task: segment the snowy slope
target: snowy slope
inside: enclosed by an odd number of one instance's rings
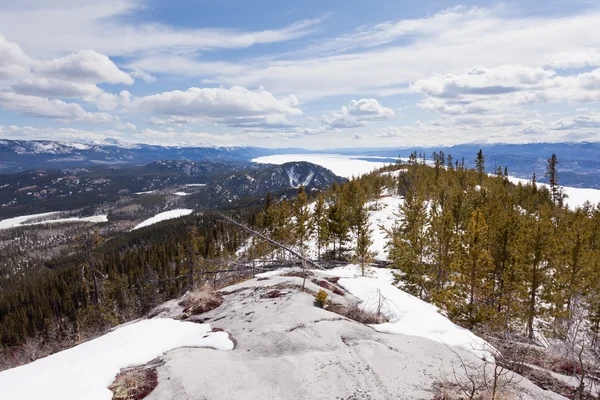
[[[132,230],[138,229],[152,225],[162,221],[181,217],[189,215],[194,211],[191,209],[177,209],[158,214],[146,220],[135,226]]]
[[[50,216],[59,213],[57,212],[49,212],[47,213],[33,214],[29,215],[21,216],[3,220],[0,221],[0,229],[7,229],[16,227],[24,225],[27,221],[39,218]]]
[[[438,308],[403,291],[393,285],[394,280],[393,271],[389,269],[374,268],[369,270],[368,276],[362,278],[359,266],[350,265],[323,272],[324,274],[341,277],[339,284],[363,302],[361,306],[371,312],[377,312],[377,308],[381,307],[380,311],[388,318],[390,322],[371,326],[379,332],[423,337],[438,342],[469,352],[482,359],[490,360],[494,357],[490,352],[491,348],[484,340],[478,337],[468,330],[458,326],[441,314]]]
[[[184,346],[210,347],[221,350],[232,350],[234,346],[226,332],[211,332],[210,325],[178,321],[170,319],[155,319],[141,321],[124,326],[98,338],[23,366],[0,372],[0,391],[3,399],[18,400],[42,399],[47,400],[111,400],[112,392],[107,388],[122,368],[145,364],[167,351]]]
[[[26,226],[47,224],[64,223],[84,222],[95,223],[100,223],[108,221],[107,215],[94,215],[96,216],[84,217],[73,217],[56,219],[41,221],[39,222],[27,223],[20,224]]]

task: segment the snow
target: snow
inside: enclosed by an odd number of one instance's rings
[[[20,225],[26,225],[26,226],[46,224],[62,223],[79,222],[100,223],[104,222],[108,222],[107,215],[94,215],[96,216],[84,217],[73,217],[48,220],[30,223],[24,223]]]
[[[371,236],[372,244],[369,249],[371,252],[375,253],[375,259],[384,261],[388,260],[388,252],[386,247],[388,239],[386,230],[391,230],[398,218],[399,208],[404,202],[403,198],[396,196],[388,196],[380,199],[376,202],[374,201],[367,204],[368,207],[376,207],[377,209],[369,212],[369,226],[372,231]]]
[[[156,192],[154,191],[144,191],[142,192],[136,192],[133,194],[139,195],[150,194]]]
[[[226,332],[211,332],[211,325],[179,321],[171,319],[154,319],[140,321],[124,326],[98,338],[23,366],[0,372],[0,385],[3,399],[20,400],[37,399],[54,400],[111,400],[112,392],[107,388],[122,368],[142,365],[170,350],[185,346],[208,347],[220,350],[233,350],[233,345]]]
[[[180,192],[174,192],[173,194],[177,196],[187,196],[191,194],[192,193]]]
[[[274,164],[278,165],[290,162],[299,161],[309,162],[326,168],[330,170],[335,174],[342,177],[350,178],[354,176],[358,176],[372,172],[374,170],[390,164],[389,163],[365,161],[361,159],[367,156],[356,156],[333,154],[283,154],[279,155],[274,155],[255,158],[251,162],[267,164]],[[368,156],[368,158],[379,158],[377,157]]]
[[[189,187],[204,187],[207,185],[205,184],[187,184],[184,186]]]
[[[491,346],[468,330],[458,326],[441,314],[438,308],[401,290],[393,284],[394,280],[393,270],[377,268],[370,269],[367,277],[362,277],[359,266],[355,265],[350,265],[320,273],[342,278],[338,282],[343,288],[362,301],[361,306],[370,312],[377,312],[378,307],[381,306],[381,311],[390,321],[386,323],[371,325],[377,332],[417,336],[425,338],[467,351],[484,360],[492,360]]]
[[[569,208],[574,209],[581,207],[588,201],[595,205],[600,203],[600,190],[588,188],[579,188],[562,186],[564,193],[568,196],[565,200],[565,204],[567,204]],[[515,184],[520,183],[524,185],[531,182],[528,180],[509,176],[509,180]],[[549,188],[549,185],[537,182],[537,186],[545,186]]]
[[[0,220],[0,230],[4,229],[8,229],[25,225],[24,222],[34,219],[41,218],[53,215],[59,212],[48,212],[46,213],[34,214],[16,217],[4,220]]]
[[[300,178],[299,174],[297,174],[293,166],[292,166],[288,172],[289,183],[291,187],[296,188],[300,188],[298,187],[303,186],[305,187],[309,185],[312,180],[314,176],[314,172],[312,170],[307,176],[304,181],[300,182]]]
[[[162,221],[181,217],[189,215],[194,211],[191,209],[176,209],[166,212],[160,213],[146,220],[135,226],[132,230],[138,229],[152,225]]]

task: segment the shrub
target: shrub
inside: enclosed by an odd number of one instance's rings
[[[315,296],[315,302],[318,306],[322,308],[326,306],[327,300],[328,295],[327,294],[324,290],[320,290]]]
[[[144,398],[154,390],[158,383],[156,370],[152,369],[136,368],[124,371],[117,375],[114,381],[108,388],[113,392],[112,400],[140,400]]]
[[[184,307],[184,311],[189,315],[201,314],[212,310],[220,306],[224,300],[221,294],[215,291],[211,285],[207,284],[191,292],[186,293],[179,304]]]
[[[375,313],[369,312],[357,305],[344,306],[339,304],[337,304],[329,308],[331,309],[329,310],[346,317],[357,322],[364,324],[378,324],[382,323],[387,322],[385,317],[381,313],[379,316]]]

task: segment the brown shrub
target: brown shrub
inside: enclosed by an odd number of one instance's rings
[[[325,280],[323,280],[313,279],[312,282],[323,288],[327,289],[338,295],[343,296],[346,294],[339,288],[333,284],[330,283]]]
[[[109,387],[113,394],[112,400],[140,400],[144,398],[154,390],[158,383],[157,374],[155,369],[134,368],[123,371],[117,375],[114,381]]]
[[[375,313],[369,312],[357,305],[346,306],[339,304],[330,304],[328,310],[331,311],[355,321],[364,324],[378,324],[383,323],[387,321],[385,317],[382,314],[378,315]]]
[[[179,304],[184,307],[184,311],[189,315],[201,314],[217,308],[223,303],[224,299],[220,293],[215,291],[211,285],[207,284],[191,292],[188,292],[182,299]]]

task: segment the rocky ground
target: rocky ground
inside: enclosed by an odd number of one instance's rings
[[[166,353],[157,369],[158,386],[147,398],[156,400],[181,399],[335,399],[343,400],[364,399],[432,399],[436,395],[434,389],[440,383],[452,384],[466,381],[459,359],[468,364],[481,365],[482,361],[470,353],[449,348],[443,344],[419,337],[380,333],[370,327],[348,319],[340,315],[315,306],[313,294],[322,289],[307,279],[306,292],[301,292],[302,279],[298,277],[270,276],[251,280],[222,289],[224,302],[218,309],[188,319],[208,323],[229,333],[235,344],[234,351],[225,352],[202,348],[179,348]],[[542,390],[525,379],[515,379],[513,385],[503,390],[506,399],[559,399],[564,398],[551,392]],[[183,312],[176,300],[159,307],[153,314],[153,318],[176,317]],[[350,295],[340,296],[326,289],[331,300],[342,305],[358,301]]]

